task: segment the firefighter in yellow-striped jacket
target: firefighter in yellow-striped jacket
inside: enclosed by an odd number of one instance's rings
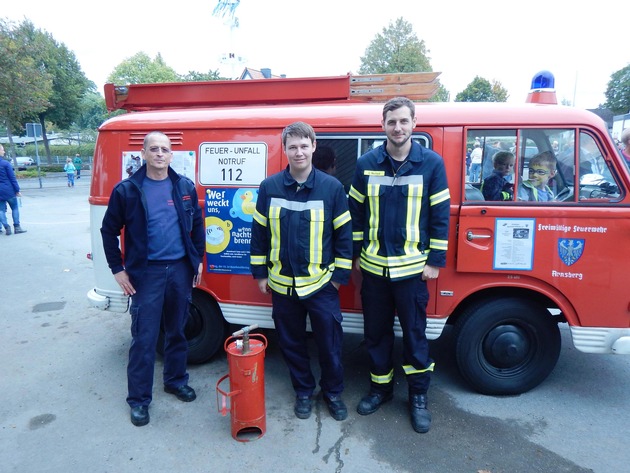
[[[382,125],[388,139],[384,144],[368,152],[359,158],[350,192],[349,206],[352,218],[354,253],[363,275],[361,293],[364,318],[364,335],[370,362],[371,383],[369,393],[361,399],[356,411],[362,415],[371,414],[393,397],[394,373],[393,367],[394,317],[398,316],[403,332],[403,368],[408,382],[411,424],[416,432],[427,433],[431,424],[431,416],[427,406],[427,393],[434,364],[430,357],[426,334],[426,308],[429,296],[425,280],[438,278],[439,267],[444,267],[446,262],[450,198],[444,164],[441,156],[412,140],[412,132],[416,124],[414,103],[405,97],[397,97],[384,104]]]
[[[312,397],[316,384],[310,365],[306,332],[306,318],[308,314],[318,351],[321,370],[320,386],[331,416],[339,421],[347,418],[347,409],[341,397],[343,389],[342,342],[342,318],[338,290],[340,285],[348,283],[352,266],[352,231],[347,199],[342,184],[335,178],[312,167],[312,155],[316,147],[316,136],[311,126],[301,121],[285,127],[282,136],[283,145],[289,164],[287,169],[264,180],[260,185],[252,229],[251,250],[251,271],[262,293],[272,292],[272,314],[281,350],[289,368],[292,384],[296,394],[294,414],[303,420],[310,416],[312,408]]]

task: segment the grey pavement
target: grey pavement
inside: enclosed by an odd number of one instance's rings
[[[409,424],[406,402],[406,384],[398,367],[395,399],[370,416],[359,416],[354,409],[368,386],[367,356],[359,335],[347,335],[344,342],[345,398],[350,412],[346,422],[333,421],[320,398],[310,419],[301,421],[292,414],[293,396],[288,374],[278,349],[274,331],[265,331],[270,341],[265,358],[266,432],[260,439],[243,444],[230,437],[230,417],[223,417],[217,412],[216,383],[227,371],[226,354],[219,354],[207,364],[190,367],[190,383],[198,393],[197,401],[184,404],[162,390],[160,359],[157,363],[150,425],[139,428],[130,424],[126,395],[126,359],[130,339],[128,314],[112,314],[88,307],[86,294],[93,284],[92,263],[85,255],[90,252],[89,177],[80,180],[74,189],[68,189],[63,178],[47,177],[40,189],[38,181],[23,182],[22,226],[29,231],[22,235],[0,236],[0,347],[0,472],[243,472],[456,472],[485,473],[576,472],[619,473],[628,471],[630,451],[627,447],[630,367],[630,357],[581,354],[572,347],[568,331],[563,327],[563,348],[557,368],[541,386],[520,396],[483,396],[472,392],[457,374],[447,334],[430,345],[437,366],[429,396],[434,425],[428,434],[415,434]],[[399,361],[401,346],[398,340],[395,354]]]

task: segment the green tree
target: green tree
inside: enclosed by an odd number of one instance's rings
[[[360,74],[408,73],[417,72],[433,72],[424,40],[419,39],[413,29],[412,25],[401,17],[394,22],[390,22],[388,27],[382,29],[382,33],[377,34],[366,49],[365,55],[361,57]],[[432,101],[449,101],[449,92],[440,84],[438,78],[438,92],[432,97]]]
[[[627,66],[613,73],[609,82],[605,93],[606,101],[605,106],[615,114],[624,114],[630,112],[630,63]]]
[[[432,72],[427,50],[423,40],[419,40],[413,29],[412,25],[401,17],[394,22],[390,22],[389,26],[374,38],[366,49],[365,54],[361,59],[361,64],[359,70],[359,74],[407,73],[414,72]]]
[[[509,96],[507,90],[503,88],[500,82],[496,81],[492,83],[486,79],[476,76],[470,84],[461,92],[456,95],[455,102],[505,102]]]
[[[6,133],[9,138],[9,154],[15,156],[12,138],[14,133],[22,131],[23,122],[35,120],[38,114],[50,106],[49,98],[52,94],[52,77],[34,56],[38,53],[39,45],[29,44],[28,39],[19,28],[10,23],[0,19],[0,120],[6,128]]]
[[[76,124],[79,129],[84,130],[90,129],[95,131],[108,117],[108,113],[106,108],[105,101],[101,94],[96,92],[96,87],[94,86],[89,89],[82,99],[81,104],[81,110]]]
[[[208,81],[223,80],[227,80],[227,78],[221,77],[218,69],[214,71],[209,71],[205,73],[194,71],[189,71],[187,74],[180,76],[180,80],[184,82],[193,82]]]
[[[24,36],[30,49],[29,55],[35,60],[36,64],[52,78],[52,90],[48,99],[51,104],[37,114],[42,128],[42,135],[49,163],[51,162],[51,154],[46,132],[46,124],[49,122],[62,129],[70,127],[79,116],[81,100],[88,89],[90,83],[83,72],[74,54],[62,43],[58,43],[49,33],[35,28],[30,21],[26,20],[18,26],[18,33]]]
[[[121,62],[107,78],[107,82],[121,85],[147,83],[177,82],[181,80],[175,70],[166,64],[159,52],[153,60],[144,52],[140,52]]]

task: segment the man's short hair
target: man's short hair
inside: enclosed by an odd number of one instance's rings
[[[313,144],[316,140],[316,136],[314,131],[312,127],[308,124],[304,122],[295,122],[285,127],[282,133],[282,142],[283,146],[286,146],[287,137],[291,136],[301,138],[306,138],[310,139]]]
[[[170,146],[170,138],[164,133],[160,131],[152,131],[148,133],[145,136],[143,143],[143,149],[147,150],[148,142],[150,138],[150,137],[156,135],[160,135],[166,137],[168,140]]]
[[[627,146],[630,141],[630,127],[625,129],[624,129],[621,135],[621,142],[625,145]]]
[[[411,118],[415,118],[415,104],[411,100],[406,97],[395,97],[386,102],[383,108],[382,116],[384,121],[385,121],[387,113],[398,109],[405,106],[408,107],[411,113]]]

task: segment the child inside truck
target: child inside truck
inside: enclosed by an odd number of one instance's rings
[[[554,155],[548,151],[544,151],[533,156],[529,162],[529,179],[522,182],[518,193],[518,201],[535,201],[542,202],[554,200],[554,195],[549,185],[549,180],[555,176],[557,167],[557,161]]]
[[[506,151],[499,151],[493,157],[493,163],[494,169],[491,175],[484,179],[481,190],[486,201],[509,201],[513,200],[513,184],[508,180],[514,169],[515,158],[513,153]]]

